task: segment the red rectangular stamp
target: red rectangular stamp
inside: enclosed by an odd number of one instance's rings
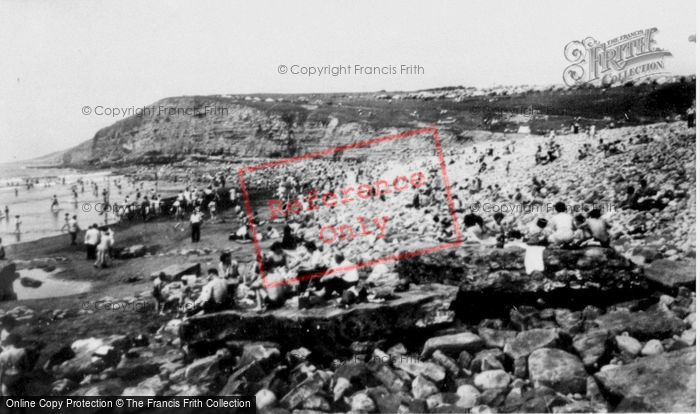
[[[463,243],[437,127],[428,127],[376,138],[242,168],[238,172],[245,210],[262,283],[265,288],[298,283],[341,274],[459,246]],[[270,277],[269,272],[275,272],[263,253],[258,227],[264,222],[285,223],[286,227],[293,226],[301,243],[333,252],[334,261],[320,270],[313,269],[281,277]],[[262,203],[257,200],[257,217],[247,184],[275,190],[275,196]],[[421,240],[419,248],[405,250],[404,242]],[[343,252],[354,252],[352,261],[343,258]],[[420,157],[413,151],[420,147]],[[426,240],[435,242],[425,246]]]

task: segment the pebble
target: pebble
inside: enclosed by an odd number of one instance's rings
[[[351,397],[350,402],[351,410],[355,412],[371,412],[375,411],[376,406],[373,400],[364,392],[359,393],[355,394]]]
[[[620,335],[615,337],[616,344],[619,350],[628,354],[635,356],[639,354],[642,349],[642,346],[638,340],[630,336]]]
[[[431,395],[436,393],[439,391],[437,387],[434,383],[429,380],[424,378],[422,375],[418,375],[412,382],[411,387],[412,395],[417,399],[424,399]]]
[[[502,369],[498,369],[494,370],[490,370],[484,371],[478,374],[474,378],[474,383],[479,389],[484,390],[498,388],[505,388],[510,383],[511,379],[510,375]]]
[[[475,387],[469,384],[465,384],[458,387],[456,393],[458,399],[455,403],[456,406],[463,408],[471,408],[477,405],[480,394],[479,390]]]
[[[647,342],[641,350],[641,354],[645,356],[656,355],[663,353],[664,349],[663,345],[660,341],[656,339],[652,339]]]

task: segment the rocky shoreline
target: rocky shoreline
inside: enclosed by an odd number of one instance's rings
[[[50,395],[256,395],[259,411],[272,413],[361,412],[516,412],[695,411],[695,293],[680,285],[670,295],[648,288],[642,269],[618,256],[594,248],[582,251],[549,251],[546,271],[532,277],[531,289],[547,289],[563,281],[582,280],[579,273],[561,271],[572,263],[585,269],[584,257],[593,263],[601,257],[608,258],[594,266],[614,285],[625,288],[635,285],[645,292],[634,299],[602,306],[571,302],[568,307],[553,307],[543,301],[534,305],[500,302],[499,306],[509,309],[508,315],[483,317],[477,322],[460,317],[460,308],[475,296],[457,296],[466,292],[489,292],[489,287],[521,284],[519,278],[504,274],[497,263],[519,263],[517,250],[485,249],[480,256],[452,253],[452,262],[428,255],[401,265],[402,278],[413,274],[409,290],[388,295],[386,300],[343,309],[333,305],[299,311],[293,303],[280,310],[261,313],[233,310],[188,318],[167,320],[140,334],[83,337],[43,358],[33,370],[50,381]],[[4,325],[37,323],[45,317],[22,305],[0,315]],[[109,303],[134,303],[148,299],[150,292],[146,290],[129,298],[103,298]],[[432,284],[420,279],[420,267],[438,262],[443,271],[432,270]],[[579,289],[573,282],[558,295],[570,294]],[[50,317],[59,319],[72,317],[57,310]],[[455,266],[460,257],[472,265]],[[41,348],[30,352],[38,362]],[[507,289],[495,289],[503,292],[502,301],[508,299]],[[469,277],[479,271],[482,277]]]

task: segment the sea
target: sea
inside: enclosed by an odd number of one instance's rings
[[[83,230],[94,223],[99,224],[113,223],[115,218],[113,214],[102,212],[101,204],[103,200],[101,193],[105,187],[110,191],[110,202],[122,201],[125,195],[135,193],[137,189],[129,185],[126,179],[107,170],[99,171],[82,172],[74,169],[34,167],[21,163],[0,164],[0,235],[3,245],[8,245],[31,241],[64,233],[65,214],[77,215],[79,227]],[[52,208],[52,201],[54,194],[59,202],[57,207]],[[33,188],[27,188],[26,181],[31,179],[34,183]],[[77,189],[77,199],[73,197],[72,187]],[[121,192],[115,188],[118,181],[122,187]],[[97,195],[93,191],[93,182],[98,189]],[[82,179],[84,186],[78,183]],[[19,220],[19,232],[17,225]]]

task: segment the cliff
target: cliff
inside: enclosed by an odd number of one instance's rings
[[[558,88],[518,90],[512,93],[492,91],[482,96],[470,96],[458,93],[465,88],[440,89],[438,93],[423,91],[419,93],[371,93],[288,95],[225,95],[178,97],[166,98],[142,108],[134,108],[134,114],[98,131],[93,138],[65,151],[47,155],[38,159],[42,164],[103,167],[142,164],[164,164],[187,159],[214,159],[218,156],[229,161],[234,157],[279,157],[330,147],[428,125],[440,126],[442,138],[469,141],[480,137],[476,130],[491,131],[515,130],[526,123],[534,133],[540,133],[572,123],[576,117],[582,117],[582,122],[603,127],[613,122],[618,126],[654,122],[681,115],[690,106],[694,98],[695,80],[684,80],[662,85],[648,84],[608,89],[593,88],[565,89]]]

